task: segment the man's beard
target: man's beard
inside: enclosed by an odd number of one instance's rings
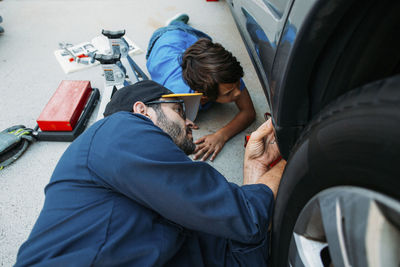
[[[192,140],[188,138],[186,134],[187,133],[192,130],[188,127],[186,127],[186,133],[183,130],[178,123],[175,122],[170,120],[165,116],[164,112],[160,109],[156,109],[157,117],[157,125],[172,138],[174,142],[179,148],[183,150],[186,155],[189,155],[193,153],[196,147]]]

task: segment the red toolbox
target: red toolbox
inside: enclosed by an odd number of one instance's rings
[[[83,81],[64,80],[60,84],[56,91],[47,104],[38,118],[37,123],[39,127],[42,131],[71,131],[73,130],[92,91],[90,81]]]

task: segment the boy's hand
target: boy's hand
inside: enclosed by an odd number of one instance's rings
[[[217,155],[222,149],[226,141],[226,139],[222,134],[214,133],[215,134],[210,134],[202,137],[199,139],[195,141],[196,146],[194,157],[193,157],[195,160],[201,157],[200,161],[205,161],[212,154],[210,161],[213,161]]]

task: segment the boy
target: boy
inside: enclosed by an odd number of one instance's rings
[[[196,92],[200,92],[204,94],[201,101],[201,111],[209,108],[213,102],[224,103],[235,102],[239,110],[235,117],[226,125],[214,133],[202,137],[195,142],[197,146],[193,159],[205,160],[210,156],[212,162],[228,140],[249,126],[255,120],[255,112],[251,98],[242,79],[243,75],[243,70],[236,58],[218,43],[213,43],[208,35],[187,25],[189,18],[185,13],[173,19],[169,26],[158,29],[151,37],[146,57],[148,70],[153,80],[163,85],[174,92],[182,94]]]

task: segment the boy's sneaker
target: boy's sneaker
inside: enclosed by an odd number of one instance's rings
[[[0,34],[4,33],[4,29],[0,26]]]
[[[189,16],[187,14],[183,13],[179,13],[177,14],[171,18],[166,22],[166,26],[167,26],[174,21],[179,21],[184,23],[187,24],[189,20]]]

